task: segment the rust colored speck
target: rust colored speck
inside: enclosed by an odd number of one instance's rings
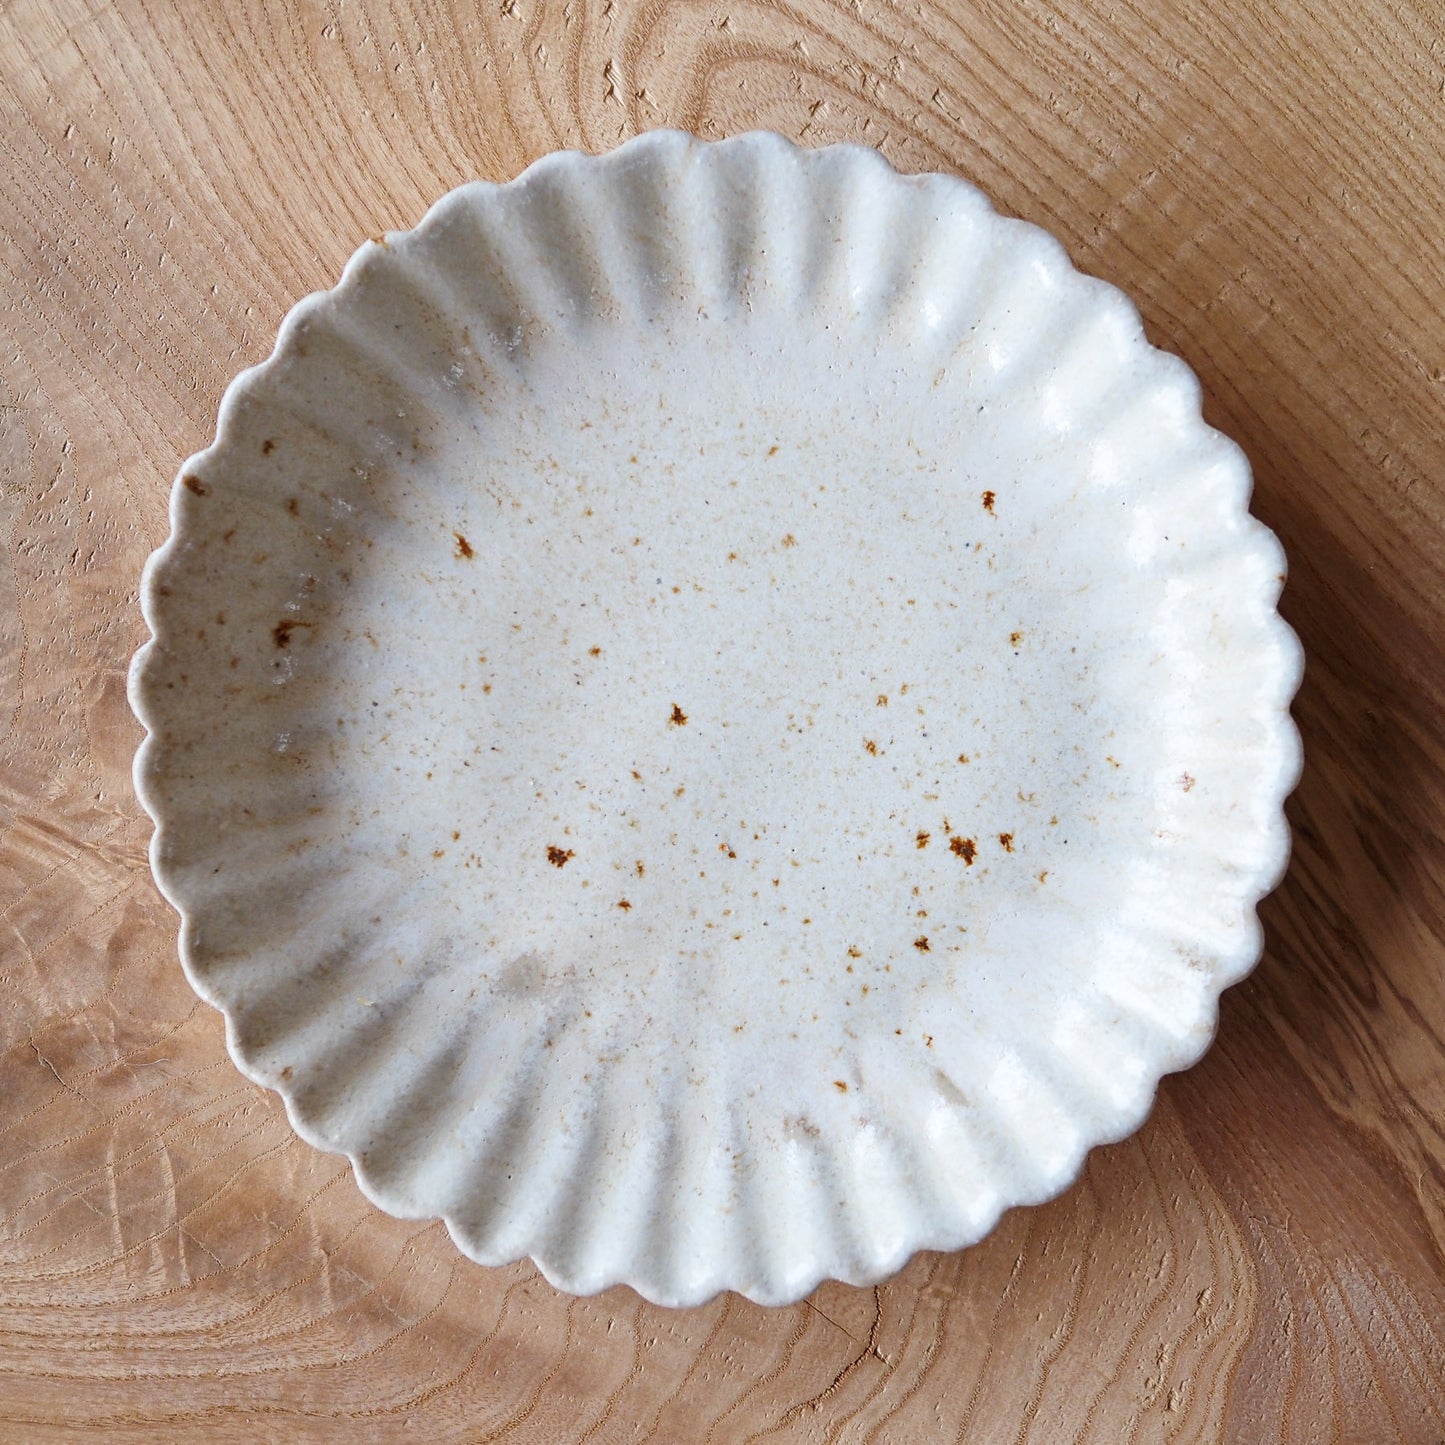
[[[998,835],[1000,845],[1009,853],[1013,853],[1013,834],[1005,832]]]
[[[862,955],[862,951],[855,946],[849,946],[847,953],[850,958],[860,958]]]
[[[767,454],[770,457],[774,456],[779,452],[780,448],[778,444],[771,445]]]
[[[186,474],[182,480],[185,487],[193,493],[203,497],[209,495],[211,490],[210,486],[193,474]]]
[[[863,746],[870,755],[877,756],[879,751],[876,741],[869,739],[865,739]]]
[[[679,726],[687,725],[688,718],[678,704],[674,703],[669,720],[670,725]]]
[[[994,512],[996,496],[992,490],[985,490],[982,494],[982,503],[985,510],[991,514],[995,513]]]
[[[565,850],[554,845],[549,845],[547,849],[547,859],[549,863],[558,868],[563,868],[574,855],[574,851],[569,849]]]
[[[595,645],[589,649],[589,656],[596,657],[600,656],[602,649],[598,646]]]
[[[635,866],[636,873],[639,878],[645,876],[645,863],[641,860],[637,860]]]
[[[1010,642],[1012,646],[1017,647],[1022,640],[1023,634],[1021,631],[1015,631],[1010,634]]]
[[[921,830],[916,834],[916,848],[921,850],[927,847],[931,836],[929,832]]]
[[[618,901],[617,906],[620,909],[624,911],[631,911],[632,905],[628,899],[624,898]]]
[[[1191,774],[1184,772],[1180,779],[1180,786],[1183,791],[1187,792],[1191,790],[1195,784],[1195,780]]]
[[[287,499],[285,506],[288,513],[293,516],[299,515],[299,502],[297,498],[292,497]]]
[[[834,1087],[840,1092],[844,1093],[848,1092],[848,1086],[846,1082],[841,1080],[834,1080]]]
[[[885,694],[877,694],[876,705],[880,707],[888,707],[888,696]]]
[[[930,947],[929,941],[926,936],[920,935],[913,941],[913,945],[919,952],[930,952]]]
[[[280,1074],[280,1078],[283,1080],[291,1079],[293,1071],[292,1067],[288,1065],[289,1066],[284,1067]]]
[[[456,544],[455,555],[459,558],[471,560],[474,556],[474,550],[464,535],[458,532],[454,532]]]
[[[976,845],[974,840],[955,835],[950,838],[950,849],[957,856],[962,857],[967,865],[972,866],[976,855]]]
[[[274,439],[267,438],[262,442],[262,451],[263,455],[270,455],[274,450],[276,445]]]
[[[797,545],[796,539],[792,533],[786,533],[782,540],[782,545],[786,548],[790,548]]]
[[[277,649],[283,649],[289,646],[292,633],[299,628],[308,628],[313,624],[297,619],[281,619],[272,630],[273,640]]]

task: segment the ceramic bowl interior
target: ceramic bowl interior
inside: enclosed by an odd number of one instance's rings
[[[361,247],[337,287],[295,307],[271,355],[225,393],[216,442],[186,463],[173,492],[171,537],[150,562],[142,596],[153,639],[135,660],[131,699],[149,734],[136,763],[160,886],[182,914],[182,958],[197,991],[224,1011],[240,1068],[280,1094],[305,1138],[350,1155],[367,1195],[395,1215],[444,1217],[461,1249],[484,1263],[532,1256],[552,1282],[583,1293],[624,1280],[653,1300],[689,1304],[728,1287],[767,1303],[797,1299],[826,1277],[873,1282],[917,1251],[976,1241],[1006,1207],[1055,1195],[1094,1146],[1138,1127],[1162,1074],[1193,1062],[1211,1039],[1219,993],[1258,960],[1257,900],[1280,878],[1289,845],[1281,805],[1300,767],[1288,706],[1301,674],[1298,644],[1275,610],[1285,565],[1275,537],[1248,514],[1250,474],[1239,449],[1201,421],[1199,387],[1183,363],[1150,347],[1124,295],[1073,270],[1060,246],[954,178],[901,176],[865,149],[802,150],[762,133],[711,145],[661,131],[601,158],[553,155],[507,185],[470,184],[442,199],[414,231]]]

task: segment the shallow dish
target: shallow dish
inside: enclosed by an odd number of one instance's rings
[[[182,915],[182,960],[197,991],[227,1014],[229,1047],[246,1074],[281,1093],[302,1136],[353,1158],[360,1187],[392,1214],[443,1217],[462,1250],[485,1263],[531,1256],[554,1284],[584,1293],[624,1280],[652,1300],[684,1305],[730,1287],[765,1303],[798,1299],[826,1277],[865,1283],[894,1272],[913,1251],[976,1241],[1008,1206],[1054,1196],[1093,1146],[1136,1129],[1163,1074],[1195,1061],[1212,1036],[1219,993],[1258,960],[1257,900],[1280,878],[1289,844],[1281,807],[1301,761],[1288,706],[1301,674],[1298,644],[1275,612],[1285,564],[1273,535],[1248,515],[1249,470],[1238,448],[1203,423],[1193,374],[1148,344],[1124,295],[1073,270],[1058,244],[954,178],[898,176],[877,154],[845,146],[808,153],[765,133],[713,144],[655,131],[600,159],[556,154],[507,185],[471,184],[443,198],[414,231],[361,247],[335,290],[304,299],[285,320],[273,355],[226,391],[215,444],[186,462],[172,494],[172,536],[150,561],[141,596],[153,638],[135,659],[130,696],[149,734],[135,763],[158,883]]]

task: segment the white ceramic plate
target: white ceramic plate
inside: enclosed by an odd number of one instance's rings
[[[1219,993],[1258,959],[1257,900],[1280,878],[1289,844],[1281,807],[1301,762],[1289,713],[1301,652],[1275,609],[1285,566],[1274,536],[1248,515],[1249,470],[1238,448],[1202,423],[1193,374],[1148,344],[1124,295],[1073,270],[1057,243],[950,177],[901,177],[873,152],[843,146],[807,153],[764,133],[711,145],[658,131],[600,159],[556,154],[507,185],[470,184],[440,200],[416,230],[361,247],[337,287],[294,308],[270,357],[227,390],[215,443],[186,463],[172,496],[172,537],[150,561],[142,599],[154,638],[135,659],[131,700],[149,735],[135,764],[160,886],[183,916],[182,957],[196,990],[227,1013],[231,1051],[246,1074],[281,1093],[302,1136],[353,1158],[361,1187],[387,1212],[444,1218],[462,1250],[485,1263],[532,1256],[553,1283],[583,1293],[623,1280],[657,1302],[695,1303],[726,1287],[768,1303],[799,1298],[824,1278],[876,1281],[917,1251],[976,1241],[1008,1206],[1054,1196],[1093,1146],[1137,1128],[1162,1074],[1193,1062],[1211,1039]]]

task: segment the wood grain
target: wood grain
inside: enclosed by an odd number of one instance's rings
[[[1429,0],[1162,0],[980,0],[976,3],[346,0],[345,4],[11,1],[0,12],[0,1072],[0,1432],[15,1440],[324,1440],[361,1426],[374,1441],[1438,1441],[1445,1437],[1445,378],[1445,16]],[[959,1255],[923,1255],[876,1291],[825,1285],[808,1303],[772,1312],[728,1296],[694,1312],[661,1312],[622,1289],[585,1301],[558,1296],[526,1264],[489,1272],[459,1258],[440,1229],[388,1220],[363,1202],[344,1165],[294,1140],[276,1099],[244,1082],[227,1060],[219,1018],[192,998],[175,959],[175,919],[151,886],[128,768],[139,734],[123,700],[141,562],[166,531],[166,494],[179,460],[209,438],[224,383],[265,354],[288,306],[333,279],[362,238],[412,224],[440,193],[473,175],[502,179],[559,145],[598,150],[659,123],[717,136],[761,124],[809,143],[867,142],[904,168],[959,172],[1060,237],[1077,262],[1134,294],[1155,340],[1183,354],[1204,380],[1209,418],[1243,443],[1257,470],[1257,512],[1281,534],[1293,566],[1285,607],[1310,664],[1296,711],[1309,761],[1291,811],[1297,850],[1287,881],[1266,907],[1267,958],[1224,1002],[1219,1043],[1199,1068],[1168,1081],[1143,1132],[1094,1156],[1076,1188]]]

